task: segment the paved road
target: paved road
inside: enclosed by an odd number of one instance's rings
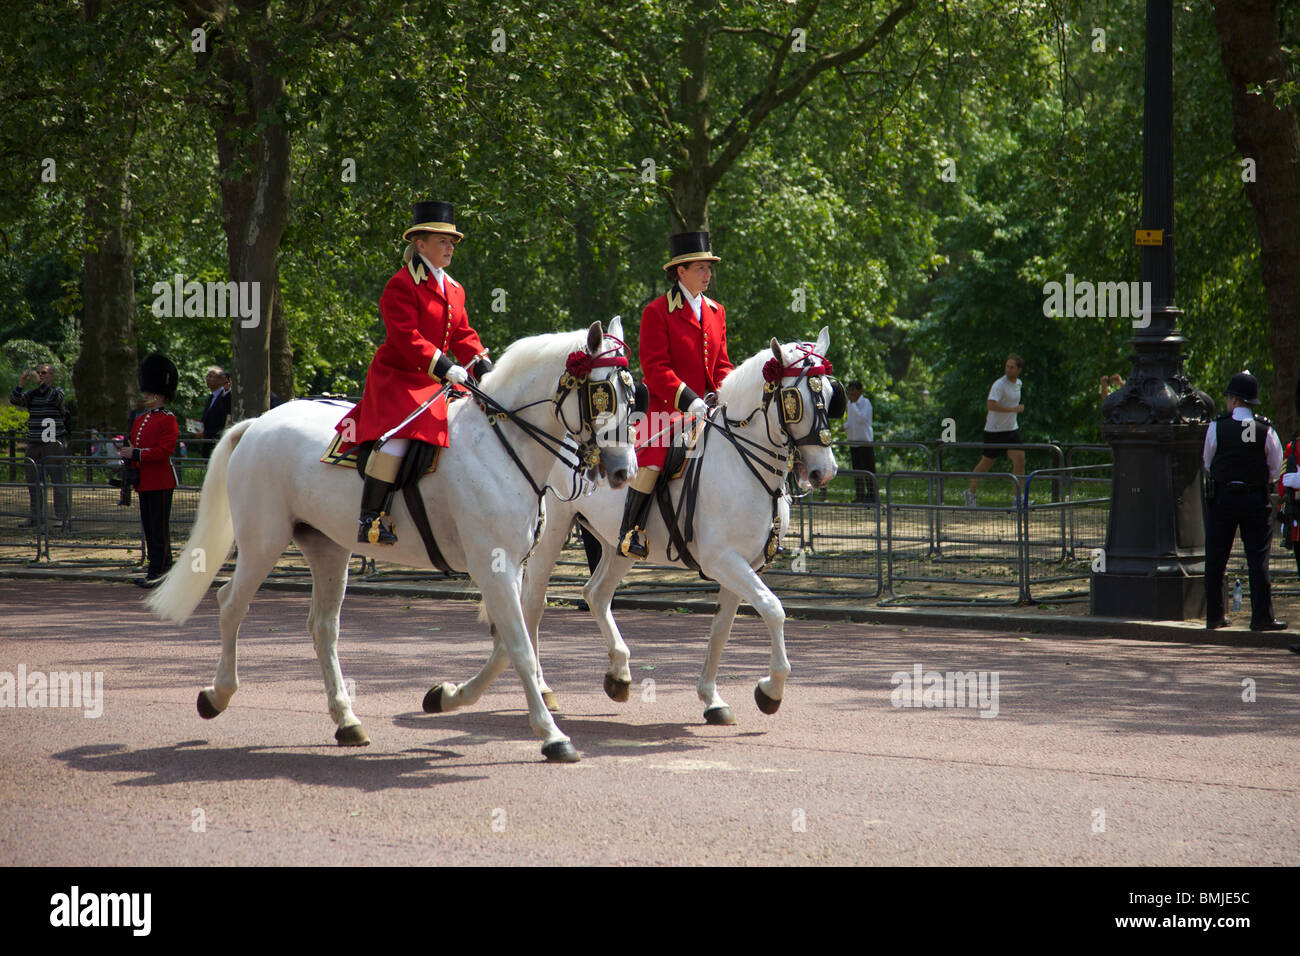
[[[793,672],[781,712],[767,718],[753,705],[752,688],[768,663],[766,631],[755,618],[737,621],[720,682],[739,719],[737,727],[705,727],[694,690],[707,618],[626,610],[618,616],[632,650],[635,681],[654,680],[653,698],[638,685],[627,704],[614,704],[600,690],[607,657],[587,614],[553,608],[544,624],[543,661],[563,709],[559,722],[584,756],[578,765],[547,765],[528,729],[519,680],[509,671],[473,710],[425,716],[419,702],[431,683],[468,678],[487,655],[487,640],[471,603],[351,596],[344,606],[341,660],[373,744],[361,750],[334,746],[319,670],[306,633],[307,594],[264,591],[254,603],[241,640],[241,688],[227,712],[211,723],[197,718],[193,698],[214,674],[218,642],[213,598],[180,630],[149,618],[134,586],[0,580],[0,673],[72,671],[103,674],[102,716],[88,719],[80,708],[0,708],[0,858],[11,864],[107,865],[128,864],[983,864],[1295,865],[1299,863],[1300,657],[1277,650],[1001,635],[986,632],[791,621],[787,633]],[[977,707],[895,707],[894,674],[931,671],[997,672],[996,717],[982,718]]]

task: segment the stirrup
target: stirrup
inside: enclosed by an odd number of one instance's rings
[[[377,511],[368,511],[361,514],[357,542],[362,543],[389,546],[396,544],[398,540],[392,529],[392,522],[391,517],[387,512]]]
[[[644,538],[644,528],[634,527],[625,534],[620,544],[620,553],[624,556],[632,556],[638,558],[647,558],[648,551]]]

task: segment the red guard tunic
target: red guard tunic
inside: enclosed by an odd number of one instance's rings
[[[679,285],[675,285],[668,293],[652,301],[644,310],[639,331],[639,357],[643,378],[649,394],[648,414],[637,426],[636,439],[639,445],[671,421],[678,420],[694,399],[717,389],[733,367],[726,350],[726,317],[723,306],[703,295],[701,301],[701,318],[697,320]],[[637,448],[638,467],[662,467],[672,435],[671,430]]]
[[[179,438],[178,423],[172,413],[162,408],[139,414],[133,421],[130,436],[130,443],[136,451],[131,458],[139,464],[140,480],[137,491],[142,492],[164,490],[175,488],[177,483],[171,460]]]
[[[343,451],[362,442],[375,440],[412,413],[442,385],[429,374],[434,363],[444,352],[464,366],[485,350],[466,316],[464,287],[445,274],[445,297],[418,255],[390,279],[380,299],[380,309],[387,333],[370,366],[362,399],[335,427],[349,440],[339,448]],[[446,400],[442,398],[394,435],[439,446],[448,445]],[[355,431],[349,433],[349,422],[355,422]]]

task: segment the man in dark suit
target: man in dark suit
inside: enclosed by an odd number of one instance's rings
[[[212,366],[206,370],[206,383],[211,393],[201,419],[202,423],[202,437],[206,440],[202,447],[202,456],[209,459],[215,442],[225,428],[230,414],[231,406],[231,398],[228,377],[220,367]]]

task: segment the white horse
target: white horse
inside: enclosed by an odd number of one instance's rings
[[[772,556],[766,551],[774,530],[784,535],[789,523],[789,499],[782,486],[793,461],[797,486],[804,490],[827,485],[837,473],[823,406],[829,406],[835,385],[829,375],[809,374],[824,367],[830,333],[823,327],[815,345],[771,342],[771,350],[762,350],[730,373],[718,390],[718,404],[696,446],[699,456],[697,532],[689,548],[704,573],[720,584],[718,610],[712,622],[707,653],[697,688],[709,724],[735,724],[734,714],[718,692],[716,679],[721,657],[740,601],[745,600],[759,612],[771,637],[770,674],[755,685],[757,707],[769,716],[779,709],[790,668],[784,641],[784,607],[756,572]],[[576,516],[603,542],[602,559],[583,591],[607,645],[611,663],[604,680],[605,691],[614,701],[628,701],[631,679],[628,649],[609,610],[614,592],[636,560],[619,554],[617,544],[626,494],[599,486],[591,495],[548,505],[548,523],[527,566],[524,585],[524,613],[535,653],[549,578]],[[479,673],[462,685],[441,684],[429,693],[441,695],[443,709],[475,702],[506,666],[507,657],[499,645]],[[649,560],[687,566],[667,553],[670,538],[656,502],[652,507],[648,527]],[[787,417],[786,391],[799,390],[798,414]],[[556,709],[555,697],[543,677],[539,660],[538,677],[549,707]],[[684,480],[669,485],[675,509],[679,506]],[[781,370],[777,381],[765,386],[765,367]],[[739,441],[728,440],[726,430]]]
[[[551,761],[574,762],[579,755],[551,717],[538,687],[536,658],[522,616],[520,593],[523,563],[534,545],[544,494],[538,491],[557,463],[555,453],[525,432],[520,419],[556,446],[571,436],[584,442],[584,463],[620,487],[636,473],[635,457],[629,443],[596,443],[598,429],[626,437],[632,378],[616,365],[627,365],[617,317],[605,336],[598,321],[585,332],[538,335],[512,344],[482,382],[482,391],[518,418],[498,415],[495,427],[478,401],[453,402],[449,410],[449,447],[440,457],[436,471],[421,478],[419,488],[439,547],[452,568],[467,570],[480,589],[497,648],[503,648],[523,681],[532,730],[545,741],[541,751]],[[323,673],[337,742],[346,746],[370,742],[345,692],[336,649],[350,553],[421,567],[432,565],[400,494],[394,501],[394,520],[403,530],[398,544],[388,547],[356,543],[357,514],[362,483],[354,471],[320,462],[342,413],[336,405],[293,401],[228,429],[211,457],[194,528],[181,558],[147,602],[157,615],[180,624],[190,616],[235,543],[238,547],[237,569],[218,593],[222,646],[215,682],[199,693],[198,712],[209,720],[225,710],[237,688],[236,649],[238,629],[253,596],[292,538],[310,564],[313,586],[308,626]],[[587,407],[592,388],[600,390],[607,417],[591,422]],[[569,375],[576,358],[581,374]]]

